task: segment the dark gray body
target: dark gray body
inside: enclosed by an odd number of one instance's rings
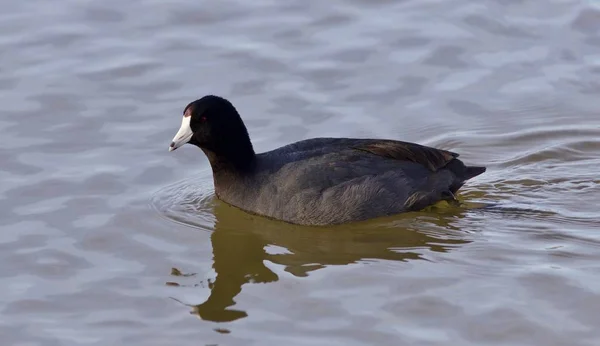
[[[420,209],[444,199],[454,199],[453,195],[468,179],[485,171],[484,167],[466,167],[454,153],[411,143],[388,140],[336,138],[315,138],[294,143],[265,153],[257,154],[251,167],[243,173],[228,171],[214,171],[215,188],[217,196],[225,202],[252,213],[296,224],[313,225],[329,225],[358,221]]]

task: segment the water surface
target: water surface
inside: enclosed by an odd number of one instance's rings
[[[437,0],[292,2],[272,1],[113,1],[3,1],[0,18],[0,192],[0,334],[7,345],[600,345],[600,236],[599,185],[600,143],[600,6],[590,1],[441,1]],[[457,151],[466,163],[487,165],[488,171],[467,184],[459,197],[467,202],[461,209],[440,205],[422,212],[329,229],[302,228],[248,215],[215,199],[208,162],[198,149],[186,146],[171,154],[166,150],[187,103],[209,92],[231,98],[245,120],[257,151],[265,151],[301,139],[322,136],[395,138]]]

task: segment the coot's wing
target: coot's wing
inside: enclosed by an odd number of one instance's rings
[[[409,161],[421,164],[433,172],[437,171],[445,166],[451,161],[459,156],[459,154],[444,150],[425,146],[413,143],[391,140],[375,140],[353,146],[354,149],[365,151],[379,156],[397,160]]]

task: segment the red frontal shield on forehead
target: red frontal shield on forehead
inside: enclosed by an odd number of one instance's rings
[[[191,108],[194,108],[190,105],[189,107],[188,105],[184,111],[183,116],[186,117],[191,117],[193,109]]]

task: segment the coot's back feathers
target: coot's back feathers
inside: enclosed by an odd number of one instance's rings
[[[391,140],[373,140],[366,143],[353,147],[356,149],[365,151],[386,158],[398,160],[415,162],[427,167],[430,171],[435,172],[447,165],[450,161],[459,156],[458,154],[444,150],[428,147],[413,143]]]
[[[361,150],[383,157],[403,161],[408,161],[421,164],[432,172],[436,172],[441,169],[449,169],[456,177],[456,181],[450,186],[450,192],[455,193],[463,185],[465,181],[470,179],[485,172],[487,168],[475,166],[467,167],[462,161],[458,160],[459,154],[446,150],[429,147],[414,143],[392,140],[374,140],[371,142],[356,146],[355,149]]]

